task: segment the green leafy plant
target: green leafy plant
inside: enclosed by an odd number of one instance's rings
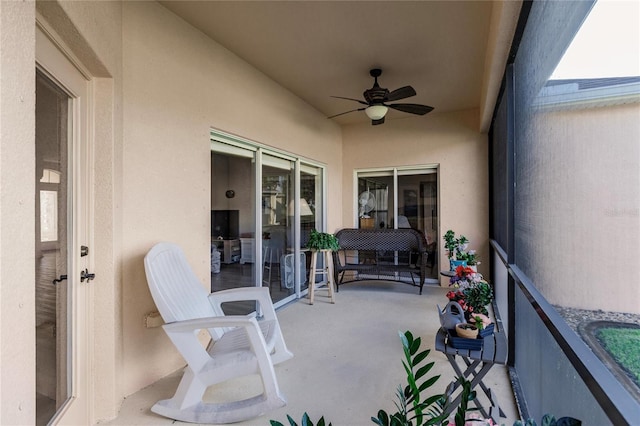
[[[314,426],[314,423],[310,419],[307,413],[305,412],[302,417],[301,421],[300,426]],[[291,416],[287,415],[287,417],[290,426],[298,426],[298,424]],[[273,426],[286,426],[278,421],[270,420],[270,425]],[[325,422],[324,417],[321,417],[318,422],[315,426],[325,426]],[[329,422],[327,426],[333,426]]]
[[[370,419],[379,426],[403,426],[413,425],[414,419],[416,425],[428,425],[441,424],[444,420],[443,408],[444,404],[444,395],[440,394],[433,395],[422,400],[422,393],[436,382],[440,376],[424,377],[432,368],[435,362],[430,362],[422,365],[430,353],[429,349],[420,352],[421,338],[414,338],[410,331],[399,333],[403,347],[404,355],[403,365],[407,376],[407,385],[404,389],[399,385],[396,393],[398,400],[396,404],[397,412],[391,415],[380,409],[377,416]]]
[[[458,377],[456,382],[461,385],[462,389],[461,396],[461,400],[460,404],[457,409],[454,419],[456,426],[464,426],[466,421],[466,417],[468,409],[468,402],[474,399],[476,395],[475,391],[472,391],[471,387],[471,383],[464,378]]]
[[[335,251],[339,249],[339,243],[336,237],[333,234],[320,232],[314,229],[310,231],[309,239],[307,244],[307,248],[315,250],[330,250]]]
[[[493,292],[491,287],[486,281],[481,281],[463,290],[464,298],[468,310],[472,313],[481,313],[485,315],[489,315],[486,306],[493,301]]]
[[[479,264],[475,250],[468,250],[469,243],[470,241],[464,235],[460,235],[457,239],[454,231],[448,229],[443,238],[445,241],[445,247],[447,250],[448,258],[451,260],[466,261],[468,265],[475,265]]]
[[[445,241],[445,247],[447,250],[447,254],[449,259],[452,259],[455,255],[455,248],[456,250],[458,240],[455,238],[455,234],[453,230],[448,230],[443,237]]]

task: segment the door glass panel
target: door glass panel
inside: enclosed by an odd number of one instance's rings
[[[322,172],[322,168],[302,164],[300,174],[300,205],[299,209],[300,215],[300,247],[301,251],[299,264],[300,272],[300,290],[302,291],[308,288],[310,268],[311,253],[306,248],[309,238],[311,230],[315,229],[319,231],[324,231],[323,224],[324,220],[323,215],[323,207],[322,198],[323,190],[322,185],[323,179]],[[317,268],[323,270],[325,265],[319,263],[324,261],[323,257],[319,256]],[[316,278],[317,283],[327,279],[319,274]]]
[[[256,281],[255,254],[255,212],[254,208],[255,190],[255,169],[254,152],[237,148],[233,151],[211,153],[211,288],[211,292],[232,288],[255,286]],[[247,314],[255,310],[255,304],[250,302],[235,302],[222,305],[226,314]]]
[[[398,179],[394,179],[394,170],[358,173],[358,227],[363,228],[411,228],[421,231],[424,235],[428,253],[427,264],[427,282],[438,283],[437,255],[438,243],[437,169],[433,168],[422,168],[424,169],[395,170]],[[361,257],[367,254],[361,253]]]
[[[437,222],[437,174],[434,169],[433,173],[423,174],[404,174],[398,176],[398,203],[397,228],[411,228],[419,230],[424,234],[427,245],[427,278],[438,280],[438,272],[435,266],[437,255]]]
[[[70,371],[68,367],[68,314],[70,310],[69,280],[63,279],[68,273],[67,235],[68,169],[69,96],[41,73],[37,71],[36,78],[36,174],[35,179],[36,237],[35,246],[36,272],[35,294],[36,312],[36,424],[47,424],[70,395]]]
[[[394,212],[394,188],[392,175],[359,177],[358,182],[358,206],[359,228],[393,228],[392,220]]]
[[[295,293],[295,262],[293,262],[294,210],[294,180],[295,162],[267,155],[263,155],[261,208],[262,214],[262,254],[263,260],[262,285],[269,287],[272,299],[275,303]]]

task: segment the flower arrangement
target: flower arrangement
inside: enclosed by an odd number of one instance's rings
[[[470,241],[463,235],[457,238],[454,231],[448,230],[443,237],[445,241],[445,247],[447,250],[447,255],[450,260],[465,261],[467,265],[478,265],[476,250],[469,250],[469,245]]]
[[[491,286],[483,279],[482,275],[476,272],[471,268],[467,266],[457,266],[455,274],[450,280],[450,284],[455,290],[449,291],[446,295],[449,300],[458,302],[464,311],[471,315],[478,313],[485,315],[489,314],[485,307],[493,301],[493,292]]]

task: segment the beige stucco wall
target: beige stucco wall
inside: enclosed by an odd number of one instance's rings
[[[640,148],[640,103],[586,108],[576,108],[537,114],[535,118],[535,158],[529,158],[534,175],[543,170],[544,179],[537,179],[531,196],[537,201],[537,210],[526,217],[527,226],[522,232],[535,232],[536,245],[533,249],[536,264],[546,266],[526,272],[544,296],[553,304],[575,308],[640,314],[640,290],[637,277],[626,265],[635,263],[640,257]]]
[[[440,238],[438,242],[440,249],[440,270],[449,270],[448,261],[444,251],[442,236],[449,229],[467,236],[478,251],[481,261],[479,271],[487,276],[489,271],[488,220],[488,153],[487,136],[478,132],[478,110],[468,110],[454,113],[432,113],[427,116],[387,121],[383,126],[372,126],[368,124],[343,126],[343,182],[342,195],[343,209],[342,222],[347,226],[354,226],[354,201],[353,174],[355,169],[416,165],[437,165],[439,169],[439,222]],[[443,278],[440,284],[449,285]]]
[[[33,424],[35,420],[35,369],[32,362],[35,358],[35,317],[33,292],[35,276],[34,244],[35,236],[34,222],[23,220],[35,215],[34,197],[35,153],[35,48],[25,50],[24,46],[35,46],[35,9],[31,2],[0,2],[0,239],[0,424]]]
[[[338,126],[231,53],[188,25],[158,4],[150,2],[130,2],[123,5],[124,98],[123,205],[123,390],[125,395],[136,391],[185,364],[160,328],[146,329],[143,323],[144,315],[155,309],[148,290],[143,268],[143,256],[154,243],[164,240],[176,242],[183,247],[197,274],[207,286],[210,279],[209,253],[210,202],[210,156],[209,129],[214,128],[307,157],[328,164],[329,187],[339,187],[342,165],[340,160],[341,134]],[[341,199],[329,199],[329,228],[335,229],[340,221]]]

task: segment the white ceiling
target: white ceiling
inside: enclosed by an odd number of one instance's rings
[[[380,67],[383,71],[378,84],[391,90],[410,84],[416,91],[416,96],[398,102],[425,104],[435,108],[434,113],[484,107],[497,90],[488,80],[501,79],[510,37],[495,35],[505,28],[504,14],[495,13],[503,8],[504,2],[474,1],[160,1],[164,6],[326,115],[332,115],[360,107],[359,103],[329,97],[338,96],[362,99],[362,92],[374,85],[368,70]],[[363,112],[355,112],[332,119],[341,124],[369,121]],[[391,110],[386,119],[403,118],[413,115]],[[516,13],[512,12],[507,30],[515,28]]]

